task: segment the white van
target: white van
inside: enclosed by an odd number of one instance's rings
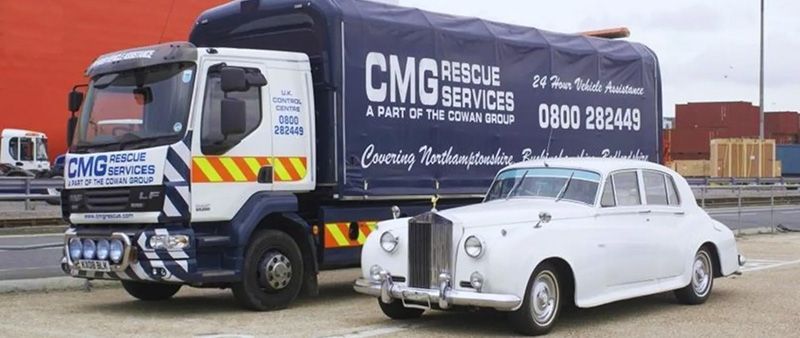
[[[34,172],[45,172],[50,170],[50,164],[48,160],[47,147],[47,138],[44,133],[18,129],[3,129],[1,137],[2,141],[0,144],[0,163],[9,164],[27,170]]]

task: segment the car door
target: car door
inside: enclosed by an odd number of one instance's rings
[[[653,237],[649,225],[652,211],[644,204],[639,171],[633,170],[625,170],[612,173],[606,180],[597,219],[597,226],[605,230],[603,235],[598,240],[598,245],[604,253],[603,258],[606,266],[605,277],[605,285],[607,292],[619,291],[631,285],[654,281],[658,276],[658,253],[653,244],[657,240]]]
[[[680,205],[673,180],[669,174],[655,170],[642,170],[642,178],[645,196],[645,203],[650,211],[650,221],[647,226],[651,232],[651,236],[657,240],[651,242],[658,253],[658,267],[659,271],[658,278],[669,278],[678,276],[682,274],[686,262],[681,253],[682,236],[691,229],[686,229],[686,217]]]

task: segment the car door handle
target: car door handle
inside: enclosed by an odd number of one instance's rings
[[[641,210],[637,212],[640,214],[648,214],[652,212],[651,210]]]
[[[260,168],[257,178],[258,183],[272,183],[273,177],[273,170],[271,166],[265,166]]]
[[[677,215],[685,215],[685,211],[675,211],[674,214]]]

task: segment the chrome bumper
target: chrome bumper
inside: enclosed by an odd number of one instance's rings
[[[442,282],[439,289],[429,289],[413,288],[394,284],[389,274],[382,274],[381,281],[374,281],[363,278],[356,279],[354,286],[355,291],[364,294],[379,297],[382,302],[389,303],[397,299],[402,301],[404,306],[430,309],[434,303],[442,309],[446,309],[453,305],[460,306],[470,306],[492,308],[508,311],[517,309],[521,303],[521,299],[513,295],[458,291],[452,289],[449,285],[449,278],[439,278]]]

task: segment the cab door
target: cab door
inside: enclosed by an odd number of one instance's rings
[[[191,171],[192,221],[221,221],[230,220],[251,196],[257,193],[271,191],[273,186],[271,161],[273,144],[270,123],[272,119],[272,110],[269,104],[269,85],[249,87],[245,90],[224,93],[221,88],[221,73],[223,67],[234,67],[242,69],[249,76],[256,74],[267,76],[267,70],[264,62],[254,58],[247,60],[243,58],[234,59],[209,56],[199,66],[201,80],[196,91],[198,99],[193,107],[192,166]],[[221,107],[225,98],[235,99],[244,103],[245,113],[243,133],[223,135],[221,126],[224,118]]]

